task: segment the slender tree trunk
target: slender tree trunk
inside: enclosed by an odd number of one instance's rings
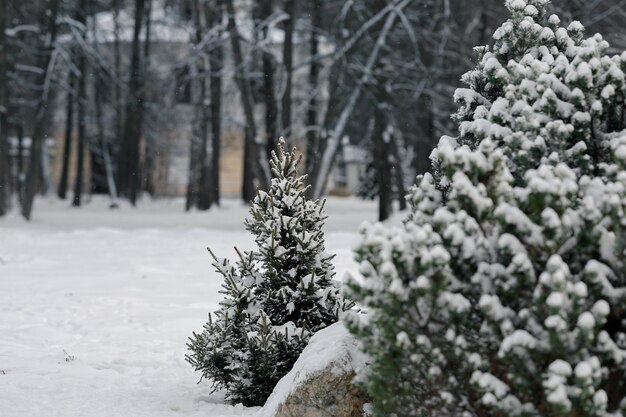
[[[306,171],[310,176],[319,162],[319,142],[318,117],[318,106],[317,99],[320,62],[314,58],[318,55],[319,49],[319,32],[322,22],[322,4],[323,0],[313,0],[312,21],[309,50],[311,61],[309,69],[309,98],[307,114],[307,144]]]
[[[393,208],[393,183],[396,183],[397,190],[400,195],[400,205],[404,208],[406,205],[403,197],[405,193],[403,184],[402,165],[397,151],[393,128],[385,112],[391,99],[386,88],[389,76],[385,72],[376,79],[375,96],[376,104],[375,102],[374,158],[377,176],[379,200],[379,221],[384,221],[391,215]],[[378,10],[382,10],[388,2],[381,0],[377,0],[375,6]],[[390,161],[395,160],[395,170]],[[382,51],[381,54],[384,58],[386,51]]]
[[[51,175],[50,162],[49,155],[47,151],[47,147],[44,142],[44,148],[42,149],[41,158],[40,183],[41,185],[40,190],[40,194],[43,196],[47,195],[49,191],[52,187],[50,179]],[[48,123],[47,125],[49,126],[52,124]]]
[[[99,73],[95,84],[95,113],[98,136],[98,140],[107,182],[107,189],[110,200],[110,208],[118,208],[118,197],[117,186],[115,180],[115,170],[111,154],[111,150],[104,127],[103,92],[107,87],[101,73]],[[97,52],[98,45],[95,34],[97,29],[95,20],[93,25],[94,37],[94,48]],[[119,88],[118,77],[116,73],[114,82],[117,89]],[[119,95],[116,94],[114,100],[118,102]],[[116,115],[116,121],[119,119]]]
[[[145,128],[145,163],[143,171],[143,188],[149,195],[154,196],[155,192],[154,181],[156,162],[155,164],[156,152],[155,136],[151,134],[150,128]],[[146,0],[145,11],[145,38],[143,54],[143,71],[144,77],[149,77],[150,71],[150,57],[151,35],[151,20],[152,0]]]
[[[393,157],[394,164],[392,168],[394,175],[394,179],[396,186],[397,197],[399,202],[399,210],[405,210],[407,207],[406,197],[407,193],[404,183],[405,179],[405,174],[403,165],[399,150],[397,139],[398,139],[396,135],[391,134],[389,147]]]
[[[208,149],[209,144],[208,140],[209,122],[210,115],[209,108],[206,102],[206,91],[205,80],[203,76],[202,83],[202,93],[203,101],[200,107],[201,119],[200,123],[201,145],[201,149],[200,156],[201,160],[199,182],[199,192],[197,206],[199,210],[208,210],[213,203],[213,195],[210,164],[212,154],[212,150]]]
[[[223,50],[221,43],[219,43],[209,52],[210,86],[210,102],[212,155],[211,164],[211,173],[210,177],[214,203],[219,205],[220,201],[220,189],[219,184],[220,178],[221,134],[221,106],[222,84]],[[207,7],[207,12],[211,15],[206,19],[210,23],[209,27],[213,27],[219,24],[222,18],[222,7],[221,0],[219,0],[211,7]]]
[[[72,144],[72,138],[74,119],[73,113],[74,105],[74,97],[75,79],[74,75],[70,73],[68,79],[69,90],[67,94],[66,110],[65,131],[63,151],[62,162],[62,167],[60,179],[58,187],[58,197],[65,200],[67,191],[70,159]]]
[[[11,190],[11,175],[10,156],[8,138],[8,131],[7,114],[0,114],[0,216],[4,215],[10,210]]]
[[[85,144],[86,139],[85,134],[85,112],[82,105],[78,105],[78,125],[77,140],[78,144],[74,187],[74,191],[72,203],[73,206],[78,207],[81,205],[82,193],[83,193],[84,171],[84,166]],[[80,85],[83,82],[79,82]]]
[[[39,189],[40,185],[41,165],[46,125],[51,107],[49,104],[51,92],[50,87],[47,82],[52,70],[50,67],[57,31],[56,21],[58,16],[59,0],[50,0],[50,4],[48,16],[48,41],[39,66],[43,71],[39,78],[39,84],[43,86],[43,90],[39,105],[35,116],[31,142],[29,166],[23,194],[21,212],[22,216],[28,220],[31,218],[34,199]]]
[[[110,208],[117,208],[118,204],[117,187],[115,183],[115,173],[110,152],[110,148],[104,126],[103,94],[107,86],[102,73],[98,72],[96,76],[94,91],[94,96],[95,118],[98,141],[101,157],[105,172],[107,183],[107,189],[110,200]],[[93,34],[93,48],[98,54],[98,43],[96,39],[97,28],[95,19],[92,26]]]
[[[323,119],[319,123],[317,129],[313,154],[310,167],[307,171],[309,186],[306,192],[308,199],[315,199],[315,187],[321,167],[322,157],[328,144],[329,133],[325,128],[331,125],[332,121],[336,114],[340,112],[343,99],[340,94],[336,93],[340,88],[341,80],[340,74],[344,69],[345,64],[337,62],[330,69],[328,80],[329,85],[327,91],[331,92],[326,105],[326,109]],[[372,130],[373,128],[373,120],[372,122]]]
[[[389,217],[392,211],[392,185],[390,157],[390,134],[386,130],[386,120],[382,110],[377,108],[375,112],[374,145],[374,157],[379,195],[379,221],[384,221]]]
[[[289,136],[291,133],[292,87],[293,65],[293,38],[295,22],[296,0],[285,0],[285,12],[290,16],[285,22],[284,30],[285,38],[283,45],[283,62],[285,69],[286,76],[285,89],[282,98],[282,131],[284,136]]]
[[[118,141],[122,138],[123,130],[123,116],[122,107],[123,109],[121,86],[122,81],[121,68],[120,40],[119,31],[119,0],[112,0],[114,27],[114,68],[115,74],[114,87],[115,99],[114,97],[115,117],[115,126],[116,138]]]
[[[199,115],[199,90],[197,82],[199,75],[197,62],[193,61],[190,65],[190,69],[189,73],[192,87],[191,92],[193,107],[193,117],[191,129],[191,134],[189,154],[188,181],[186,195],[186,203],[185,208],[188,212],[192,207],[197,207],[197,203],[199,191],[199,174],[201,161],[200,154],[201,139],[200,136],[200,126],[199,126],[201,115]]]
[[[275,70],[271,54],[264,51],[262,60],[263,74],[263,92],[265,107],[266,154],[268,160],[271,156],[271,152],[276,150],[278,140],[277,127],[277,112],[278,112],[275,94],[274,75]],[[273,4],[272,0],[262,0],[260,6],[260,16],[262,20],[267,21],[272,13]],[[268,37],[269,33],[267,24],[263,29],[264,39]]]
[[[126,108],[126,118],[119,157],[118,172],[118,181],[120,194],[128,199],[134,207],[136,203],[140,185],[140,148],[142,132],[143,110],[143,80],[140,61],[140,35],[143,23],[145,0],[135,0],[134,28],[131,55],[130,75]]]
[[[17,151],[16,182],[17,192],[20,204],[23,200],[25,179],[24,164],[24,128],[21,122],[17,126],[17,137],[18,147]]]
[[[255,146],[253,142],[250,138],[250,131],[246,128],[244,140],[244,156],[243,173],[242,196],[244,201],[248,202],[253,200],[256,193],[254,185],[254,177],[252,165],[255,164],[251,147]]]
[[[85,146],[87,141],[86,132],[87,80],[87,63],[84,51],[81,50],[78,60],[78,69],[79,73],[77,95],[78,106],[77,111],[78,126],[77,135],[78,146],[77,153],[77,159],[72,206],[80,207],[84,185],[84,168]],[[81,0],[79,3],[78,17],[77,21],[83,25],[83,40],[86,40],[86,28],[87,0]]]
[[[208,64],[206,56],[202,50],[195,63],[196,72],[192,78],[194,99],[194,115],[191,146],[196,148],[194,158],[190,160],[190,181],[188,189],[193,190],[193,193],[188,192],[188,209],[194,205],[201,210],[208,210],[212,203],[212,194],[210,177],[209,162],[210,153],[207,148],[208,144],[209,105],[206,101],[206,92],[207,70]],[[193,13],[195,29],[195,45],[201,45],[204,31],[207,25],[206,18],[208,17],[201,6],[199,0],[193,0]]]
[[[107,188],[110,200],[110,207],[113,208],[118,207],[118,201],[117,189],[115,181],[114,169],[110,153],[108,141],[107,143],[104,127],[103,112],[103,106],[102,99],[103,91],[106,87],[100,76],[96,82],[95,91],[95,113],[98,136],[98,141],[101,152],[107,183]]]
[[[145,27],[145,39],[143,47],[143,70],[144,74],[148,74],[150,65],[150,61],[149,60],[150,56],[151,38],[151,25],[152,23],[151,18],[152,4],[152,0],[145,0],[144,10],[145,16],[144,15]]]
[[[185,211],[188,211],[197,206],[198,187],[198,167],[199,163],[198,159],[197,128],[197,122],[195,119],[192,123],[192,127],[191,138],[189,146],[189,162],[187,176],[187,185],[185,203]],[[194,119],[197,118],[196,114],[197,110],[194,105]]]
[[[239,89],[246,120],[246,128],[244,152],[244,183],[242,189],[242,196],[245,201],[251,201],[254,196],[254,190],[250,180],[252,178],[258,178],[261,188],[266,189],[268,188],[270,181],[269,165],[264,154],[261,159],[257,141],[257,130],[254,118],[253,105],[253,99],[248,80],[246,77],[238,30],[236,24],[233,0],[225,0],[228,14],[228,25],[233,53],[233,57],[236,68],[235,78]],[[246,185],[246,181],[250,182]]]
[[[5,0],[0,0],[0,216],[5,215],[9,211],[10,195],[10,178],[8,132],[8,112],[7,89],[7,69],[5,31],[6,11],[7,10]]]
[[[208,210],[213,203],[213,191],[212,187],[213,183],[211,179],[212,146],[213,142],[209,142],[209,136],[210,106],[207,100],[207,95],[210,66],[208,55],[203,53],[200,58],[200,70],[201,76],[198,81],[200,88],[199,116],[201,141],[200,158],[199,192],[197,206],[199,210]],[[208,27],[209,17],[205,9],[201,7],[200,2],[196,0],[198,3],[197,7],[198,21],[198,44],[202,41],[204,33]]]
[[[428,172],[431,168],[431,162],[429,157],[431,150],[429,143],[425,143],[424,138],[417,137],[414,145],[413,166],[416,174],[422,174]],[[433,113],[430,109],[424,109],[424,111],[428,113],[425,125],[426,135],[429,138],[435,138],[437,133],[435,128],[434,121],[438,115]]]

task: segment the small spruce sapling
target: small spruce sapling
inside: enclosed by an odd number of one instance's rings
[[[238,252],[239,260],[234,266],[227,260],[214,257],[213,265],[224,280],[222,292],[225,297],[217,311],[209,316],[209,320],[201,333],[194,333],[188,345],[191,352],[186,358],[203,376],[212,380],[214,389],[225,389],[229,400],[249,406],[263,404],[280,378],[288,372],[314,333],[337,321],[339,313],[352,306],[343,299],[333,278],[332,256],[325,252],[323,229],[324,221],[323,202],[307,200],[303,176],[298,175],[297,168],[302,156],[296,156],[295,150],[285,153],[282,137],[277,152],[272,154],[271,167],[273,177],[269,191],[258,191],[250,210],[251,217],[245,220],[245,228],[256,236],[257,251]]]

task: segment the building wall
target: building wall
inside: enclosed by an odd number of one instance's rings
[[[47,142],[47,150],[50,163],[50,179],[52,183],[52,187],[56,190],[59,185],[62,171],[63,157],[64,136],[56,134],[52,140]],[[69,159],[68,182],[68,192],[72,192],[74,188],[74,184],[76,179],[76,169],[78,153],[78,145],[75,135],[72,139],[72,145]],[[83,171],[83,182],[84,186],[83,191],[87,193],[91,192],[91,157],[87,148],[85,148]]]

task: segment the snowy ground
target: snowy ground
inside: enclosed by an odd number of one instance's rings
[[[220,394],[209,395],[209,383],[196,384],[199,377],[184,360],[186,339],[192,331],[200,329],[209,311],[215,309],[219,298],[220,280],[213,271],[205,247],[210,246],[218,256],[232,257],[234,245],[246,250],[254,243],[241,224],[248,210],[237,201],[226,201],[222,207],[206,213],[182,213],[183,200],[143,202],[137,210],[126,206],[111,212],[103,199],[97,199],[80,209],[70,209],[67,202],[37,200],[33,222],[27,224],[15,214],[0,220],[0,417],[83,416],[97,417],[226,416],[252,416],[255,409],[225,405]],[[339,278],[354,267],[351,250],[361,221],[375,219],[376,204],[349,199],[328,199],[327,250],[338,255],[335,263]]]

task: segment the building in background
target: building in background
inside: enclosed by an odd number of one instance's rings
[[[188,65],[189,57],[194,53],[193,30],[190,11],[183,7],[187,2],[170,2],[162,0],[152,0],[149,54],[146,70],[143,153],[149,145],[154,156],[153,184],[155,196],[182,196],[187,190],[193,110],[192,95],[192,68]],[[245,117],[240,103],[238,90],[231,72],[233,64],[230,49],[226,43],[222,95],[222,125],[220,171],[220,191],[223,196],[240,196],[243,180],[243,162]],[[114,62],[115,47],[119,48],[120,67],[127,68],[129,61],[134,22],[132,5],[129,1],[116,17],[112,11],[102,11],[89,17],[87,25],[89,29],[87,42],[107,61]],[[87,129],[88,143],[84,176],[86,184],[90,184],[93,193],[107,193],[107,183],[95,116],[90,115]],[[293,136],[285,138],[290,146],[295,146],[304,152],[306,148],[305,131],[308,74],[306,66],[293,71]],[[50,158],[49,183],[57,185],[61,174],[67,94],[58,94],[55,108],[53,141],[47,152]],[[349,146],[339,158],[340,163],[329,180],[328,190],[340,194],[352,194],[357,187],[362,158],[354,158],[352,150]],[[255,116],[259,128],[263,127],[263,104],[261,98],[261,74],[257,64],[251,64],[249,74],[255,98]],[[117,141],[115,125],[116,114],[120,109],[113,106],[104,110],[103,120],[105,140],[113,154]],[[304,34],[307,22],[298,20],[294,36],[294,61],[303,61],[307,59],[309,44]],[[252,18],[248,15],[253,8],[245,2],[238,2],[240,14],[238,22],[241,35],[251,43],[254,36]],[[267,37],[269,44],[263,45],[279,56],[283,48],[284,32],[278,25],[272,25]],[[88,80],[88,100],[95,100],[97,77],[91,74]],[[322,88],[323,93],[318,98],[323,107],[328,96]],[[323,42],[319,51],[327,53],[331,47]],[[73,146],[70,161],[76,160],[76,146]],[[276,70],[277,83],[282,83],[281,72]],[[125,95],[119,99],[119,106],[125,106]],[[104,89],[103,94],[114,94],[113,89]],[[145,29],[140,38],[145,41]],[[70,184],[74,174],[70,172]]]

